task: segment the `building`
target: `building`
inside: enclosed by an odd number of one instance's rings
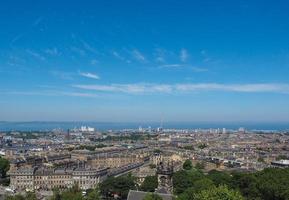
[[[161,164],[157,166],[157,172],[156,170],[158,181],[158,185],[157,192],[161,193],[168,194],[172,193],[173,189],[172,179],[173,171],[174,173],[173,164],[171,163],[159,163]]]
[[[145,162],[149,160],[149,157],[145,155],[125,154],[121,153],[119,154],[103,154],[95,156],[93,156],[87,159],[87,164],[90,166],[94,167],[103,166],[111,168],[116,168],[127,165],[133,163],[141,163]]]
[[[288,168],[289,166],[289,160],[278,160],[280,161],[275,161],[271,162],[271,166],[277,168]]]
[[[64,189],[65,188],[69,188],[76,184],[82,189],[86,189],[93,188],[99,183],[103,181],[107,177],[108,169],[106,168],[101,169],[83,168],[42,168],[35,167],[33,168],[22,168],[14,170],[9,172],[10,178],[10,186],[12,189],[25,190],[36,190],[34,189],[50,190],[54,188]]]

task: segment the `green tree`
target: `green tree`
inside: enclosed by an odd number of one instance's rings
[[[258,162],[265,163],[265,162],[264,158],[260,157],[257,159]]]
[[[156,168],[156,165],[151,163],[150,165],[149,163],[149,167],[152,169]]]
[[[27,192],[25,198],[27,200],[37,200],[36,194],[33,192]]]
[[[204,174],[197,170],[194,169],[190,170],[182,170],[177,172],[173,174],[173,183],[174,193],[177,194],[177,195],[182,193],[187,189],[193,186],[194,182],[203,178],[204,178]]]
[[[85,199],[83,198],[81,190],[77,184],[76,184],[74,185],[73,186],[73,187],[66,190],[61,193],[61,200],[81,200]]]
[[[242,200],[244,199],[241,194],[237,191],[230,189],[229,190],[227,186],[221,186],[217,187],[213,187],[209,189],[205,190],[203,190],[200,192],[194,195],[194,200]]]
[[[289,158],[285,155],[278,155],[276,158],[277,162],[279,160],[285,160]]]
[[[261,198],[261,194],[258,188],[258,181],[254,174],[235,173],[236,174],[233,174],[232,182],[232,186],[235,188],[239,189],[242,194],[246,199],[255,200],[260,200]]]
[[[211,188],[215,186],[212,180],[211,180],[207,178],[203,178],[194,182],[192,187],[187,189],[187,190],[178,197],[178,200],[194,200],[194,195],[197,193],[201,192],[202,190],[206,190]]]
[[[195,168],[199,170],[201,170],[205,168],[205,163],[203,161],[201,162],[196,163]]]
[[[7,196],[6,195],[5,200],[26,200],[25,196],[24,196],[20,194],[16,194],[15,196]]]
[[[100,184],[100,189],[102,194],[107,197],[111,196],[113,194],[117,194],[122,199],[126,199],[126,198],[128,194],[129,190],[133,190],[136,189],[136,180],[131,174],[123,176],[117,177],[110,177],[104,181]]]
[[[10,167],[9,161],[7,159],[0,157],[0,174],[1,178],[7,177],[6,176],[6,174]]]
[[[154,192],[157,187],[158,187],[158,183],[157,176],[147,176],[141,185],[140,188],[143,191],[150,192]]]
[[[232,178],[230,174],[226,172],[223,172],[215,170],[211,170],[208,174],[208,178],[209,178],[214,182],[216,186],[220,185],[224,185],[231,186]]]
[[[54,188],[53,190],[53,194],[51,198],[49,199],[52,200],[61,200],[61,196],[58,188]]]
[[[157,194],[153,193],[148,193],[144,198],[143,200],[162,200],[162,197]]]
[[[261,198],[265,200],[277,199],[278,200],[288,200],[289,196],[287,196],[289,192],[288,190],[289,186],[289,169],[280,169],[268,168],[254,174],[254,175],[257,179],[257,187],[261,195],[262,195]]]
[[[207,144],[203,143],[201,144],[199,144],[198,147],[199,149],[203,149],[207,147]]]
[[[193,186],[193,183],[192,178],[191,180],[189,176],[188,178],[188,173],[186,171],[182,170],[173,174],[173,183],[174,193],[176,194],[180,194],[184,192],[187,189]]]
[[[100,194],[99,188],[97,187],[95,188],[87,194],[87,196],[86,200],[100,200],[101,199]]]
[[[193,166],[191,160],[187,159],[183,164],[183,169],[187,170],[191,170]]]

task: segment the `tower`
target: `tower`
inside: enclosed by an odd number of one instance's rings
[[[157,171],[158,185],[157,192],[160,193],[172,193],[173,189],[172,179],[173,171],[173,164],[168,162],[169,163],[165,164],[162,162],[157,167]]]

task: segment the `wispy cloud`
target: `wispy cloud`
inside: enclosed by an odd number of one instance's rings
[[[131,63],[131,61],[118,53],[117,51],[112,51],[112,55],[117,59],[123,61],[127,63]]]
[[[61,79],[68,80],[73,80],[73,76],[74,74],[70,72],[66,72],[54,70],[55,71],[50,71],[50,72],[52,75],[57,77]]]
[[[94,59],[93,58],[90,62],[91,65],[96,65],[98,62],[98,60]]]
[[[38,17],[33,23],[32,25],[35,26],[37,26],[42,22],[43,18],[44,17]]]
[[[72,48],[71,46],[71,51],[76,53],[80,55],[81,56],[85,56],[86,55],[86,51],[83,49],[73,46]]]
[[[41,54],[29,49],[27,49],[26,52],[27,53],[32,56],[38,59],[43,61],[47,59],[42,55]]]
[[[163,64],[165,65],[160,65],[159,68],[178,68],[185,67],[185,65],[183,64]]]
[[[96,74],[91,73],[87,72],[80,72],[79,75],[87,78],[96,79],[97,80],[101,78]]]
[[[80,97],[99,97],[99,95],[92,93],[74,92],[55,91],[54,91],[11,91],[7,92],[0,92],[0,94],[11,95],[29,96],[63,96]]]
[[[203,58],[203,62],[206,62],[204,63],[211,61],[211,59],[208,55],[207,51],[205,50],[201,50],[201,52],[200,52]]]
[[[160,65],[159,68],[174,69],[182,69],[184,68],[189,69],[195,72],[207,72],[208,70],[208,69],[200,67],[197,67],[186,64],[174,63],[176,64],[168,64]]]
[[[150,92],[171,92],[171,87],[168,85],[163,85],[143,84],[112,84],[110,85],[73,85],[73,87],[81,89],[98,91],[103,92],[114,92],[131,93],[138,94]]]
[[[49,48],[44,51],[46,54],[53,56],[57,56],[61,55],[61,54],[57,48],[55,47],[53,48]]]
[[[25,64],[26,62],[26,60],[17,56],[13,55],[10,55],[8,60],[7,64],[11,66],[21,66]]]
[[[88,51],[92,53],[97,54],[99,53],[96,48],[95,48],[83,40],[81,40],[81,42],[84,48]]]
[[[124,57],[120,55],[117,51],[112,51],[112,55],[116,58],[120,60],[123,60],[124,62],[125,58]]]
[[[12,47],[12,45],[23,37],[23,34],[22,33],[17,35],[11,40],[10,44]]]
[[[142,62],[143,62],[147,61],[145,57],[139,50],[135,49],[130,53],[132,53],[132,57],[133,56],[135,60]]]
[[[189,56],[189,55],[186,49],[181,49],[180,54],[180,61],[185,62],[186,62]]]
[[[99,85],[73,85],[73,87],[80,89],[90,90],[102,92],[117,92],[135,94],[149,94],[154,93],[158,94],[163,93],[186,93],[198,91],[212,91],[235,92],[258,93],[284,93],[289,94],[289,84],[273,84],[269,83],[263,84],[228,84],[208,83],[186,84],[162,84],[140,83],[134,84],[121,84]]]
[[[156,48],[154,52],[155,61],[159,63],[165,63],[166,61],[166,57],[167,51],[164,49],[160,48]]]

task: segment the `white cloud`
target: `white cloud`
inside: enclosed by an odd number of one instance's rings
[[[98,51],[96,49],[86,42],[82,40],[81,41],[85,49],[90,52],[96,54],[98,54]]]
[[[94,59],[93,58],[90,62],[91,65],[96,65],[98,62],[98,60]]]
[[[186,49],[181,49],[180,54],[180,59],[182,62],[186,62],[189,56],[189,55]]]
[[[208,72],[209,70],[207,68],[197,67],[191,67],[191,69],[195,72]]]
[[[81,89],[98,91],[103,92],[114,92],[131,93],[136,94],[158,92],[171,92],[171,86],[167,85],[161,85],[163,84],[158,85],[150,84],[112,84],[110,85],[74,85],[73,87]]]
[[[71,51],[72,51],[80,55],[81,56],[86,56],[86,51],[80,48],[76,47],[71,47]]]
[[[69,72],[60,71],[54,70],[55,71],[50,71],[51,74],[62,79],[67,80],[73,80],[73,73]]]
[[[165,63],[166,61],[166,57],[167,51],[164,49],[160,48],[156,48],[154,52],[155,61],[159,63]]]
[[[117,51],[113,51],[112,54],[117,58],[121,60],[125,60],[124,57],[120,56],[120,55]]]
[[[112,51],[112,55],[119,60],[124,61],[127,63],[131,63],[131,61],[127,59],[123,56],[121,55],[116,51]]]
[[[33,26],[37,26],[42,22],[43,18],[44,17],[39,17],[33,22]]]
[[[186,66],[183,64],[163,64],[165,65],[161,65],[158,67],[163,68],[178,68]]]
[[[175,63],[177,64],[168,64],[160,65],[159,68],[175,69],[180,69],[186,67],[188,69],[190,69],[195,72],[204,72],[208,71],[208,69],[199,67],[190,66],[190,65],[181,64]]]
[[[146,60],[145,56],[139,51],[140,50],[135,49],[131,52],[132,54],[132,55],[134,58],[135,59],[141,62],[145,62]]]
[[[59,56],[60,54],[59,50],[55,47],[53,48],[44,50],[46,51],[44,52],[52,56]]]
[[[43,61],[47,59],[46,58],[40,54],[36,52],[29,49],[27,49],[26,52],[27,53],[36,58]]]
[[[7,92],[0,92],[0,94],[16,95],[27,96],[63,96],[80,97],[99,97],[99,95],[91,93],[73,92],[54,91],[53,91],[11,91]]]
[[[267,92],[274,93],[289,93],[289,84],[269,84],[271,83],[263,84],[228,84],[208,83],[186,84],[162,84],[140,83],[134,84],[121,84],[99,85],[73,85],[73,87],[81,89],[98,91],[103,92],[116,92],[136,94],[157,93],[187,93],[197,91],[216,91],[235,92],[258,93],[264,92],[269,93]]]
[[[86,73],[80,72],[79,75],[84,77],[93,79],[97,79],[97,80],[101,78],[96,74],[91,73],[87,72]]]

